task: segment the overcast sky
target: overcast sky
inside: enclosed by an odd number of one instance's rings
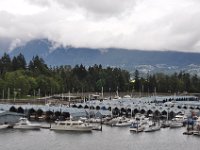
[[[9,45],[10,50],[11,49],[30,40],[40,38],[48,38],[48,39],[64,46],[70,45],[76,47],[107,48],[111,47],[131,49],[160,50],[174,50],[192,52],[200,52],[200,0],[0,0],[0,43],[1,47],[5,47]]]

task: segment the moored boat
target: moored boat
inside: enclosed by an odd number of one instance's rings
[[[144,126],[138,123],[132,123],[129,130],[136,133],[141,132],[143,132],[145,128]]]
[[[115,125],[115,126],[120,127],[126,127],[131,125],[134,121],[135,120],[125,118],[124,119],[120,119]]]
[[[83,131],[88,132],[92,131],[93,127],[92,125],[91,127],[91,125],[87,123],[83,123],[83,122],[79,120],[80,121],[67,120],[65,121],[58,121],[54,123],[56,124],[51,125],[51,128],[49,129],[53,130],[68,131]]]
[[[170,128],[179,128],[183,126],[183,123],[178,121],[172,121],[170,124]]]
[[[9,127],[9,125],[7,124],[4,124],[0,125],[0,130],[3,129],[5,129]]]
[[[146,128],[145,128],[144,132],[152,132],[157,131],[161,129],[161,126],[159,125],[152,125],[154,126],[150,126]]]
[[[195,131],[194,130],[193,135],[198,136],[200,136],[200,131]]]
[[[26,118],[20,118],[18,123],[17,123],[12,127],[15,129],[31,130],[39,130],[41,126],[40,124],[34,124],[27,120],[29,119]]]

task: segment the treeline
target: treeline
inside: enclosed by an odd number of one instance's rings
[[[116,92],[117,90],[120,92],[147,92],[151,93],[158,92],[166,93],[191,92],[200,92],[200,78],[196,75],[191,75],[185,72],[175,73],[171,75],[162,74],[162,73],[153,74],[148,74],[146,78],[140,76],[139,72],[136,70],[133,76],[134,80],[130,80],[130,73],[126,71],[119,68],[112,68],[110,67],[104,68],[100,65],[96,65],[88,67],[81,65],[76,65],[74,68],[68,65],[62,66],[52,67],[45,64],[44,60],[38,56],[33,57],[31,61],[27,63],[22,53],[17,56],[12,58],[6,53],[0,58],[0,98],[22,98],[28,95],[33,96],[46,96],[54,94],[62,93],[75,92],[101,92],[103,86],[104,92]]]
[[[76,92],[101,92],[103,86],[103,91],[112,92],[117,90],[122,91],[128,91],[130,87],[129,83],[130,76],[129,72],[126,71],[119,68],[114,68],[108,67],[103,69],[101,65],[95,65],[87,68],[82,65],[76,65],[73,69],[70,65],[55,67],[48,67],[45,63],[43,59],[38,56],[33,57],[31,61],[27,63],[22,53],[17,56],[12,58],[6,53],[0,58],[0,98],[14,98],[12,97],[20,98],[24,97],[28,95],[33,96],[46,96],[59,93]]]
[[[178,73],[175,73],[171,75],[167,75],[162,73],[158,73],[153,75],[149,75],[149,73],[146,78],[143,78],[139,76],[139,73],[136,69],[135,74],[135,81],[133,86],[136,92],[146,92],[153,93],[157,92],[168,93],[184,93],[182,92],[196,93],[200,92],[200,78],[196,75],[191,75],[182,71]]]

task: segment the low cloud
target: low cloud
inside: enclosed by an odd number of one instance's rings
[[[200,20],[197,18],[200,18],[200,2],[196,0],[187,1],[189,0],[147,0],[149,1],[141,0],[108,0],[110,1],[104,0],[101,1],[97,0],[46,0],[29,0],[25,5],[36,6],[42,9],[37,13],[31,14],[24,12],[23,15],[0,9],[0,39],[9,39],[10,43],[9,48],[13,49],[14,47],[33,39],[42,38],[48,38],[58,45],[66,46],[71,45],[75,47],[88,47],[105,49],[111,47],[132,49],[155,50],[167,50],[190,51],[200,52]]]

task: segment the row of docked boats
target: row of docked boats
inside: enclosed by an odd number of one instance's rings
[[[28,129],[35,130],[39,130],[41,126],[40,124],[34,124],[27,120],[29,119],[25,118],[21,118],[20,117],[19,122],[16,123],[11,125],[6,123],[1,125],[0,124],[0,129],[12,128],[17,129]]]
[[[93,129],[97,129],[97,126],[93,126],[88,123],[84,123],[84,122],[80,120],[76,121],[72,120],[67,120],[65,121],[55,121],[55,123],[50,126],[51,131],[52,130],[56,130],[71,131],[92,131]],[[0,125],[0,129],[4,129],[9,128],[25,130],[41,130],[39,129],[43,127],[39,124],[32,123],[26,118],[20,118],[18,123],[12,125],[6,124]]]
[[[76,121],[68,120],[64,121],[56,121],[55,124],[52,125],[50,129],[52,130],[69,131],[92,131],[93,127],[93,125],[92,127],[89,123],[85,123],[80,120]]]
[[[98,130],[102,130],[102,126],[99,126],[103,123],[114,127],[129,127],[129,130],[137,133],[142,131],[147,132],[152,132],[160,130],[163,127],[177,128],[183,126],[183,122],[187,119],[183,116],[177,116],[173,119],[170,121],[167,120],[162,122],[156,122],[151,120],[153,119],[145,117],[144,115],[139,114],[133,118],[120,117],[114,118],[95,118],[97,119],[92,118],[86,119],[88,118],[80,118],[80,120],[72,120],[72,117],[70,120],[60,121],[55,121],[55,123],[51,124],[49,128],[52,130],[56,130],[61,131],[61,130],[66,131],[87,131]],[[30,122],[27,118],[20,118],[19,122],[11,126],[7,124],[0,125],[0,129],[4,129],[10,127],[14,128],[15,129],[27,129],[38,130],[43,127],[39,124],[34,124]],[[94,125],[93,123],[98,123],[98,125]],[[196,130],[196,132],[198,128],[199,130],[200,128],[199,126]],[[198,123],[200,126],[200,121]],[[197,132],[194,133],[197,134]]]
[[[168,127],[173,128],[178,128],[183,126],[183,123],[185,119],[185,117],[180,115],[175,117],[175,118],[170,121],[166,120],[166,121],[159,122],[155,122],[150,118],[148,118],[143,115],[140,114],[134,118],[130,119],[123,117],[121,117],[115,118],[106,123],[104,121],[104,123],[112,126],[121,127],[129,126],[130,127],[130,131],[137,132],[143,132],[141,131],[148,132],[152,132],[160,130],[162,128]]]

